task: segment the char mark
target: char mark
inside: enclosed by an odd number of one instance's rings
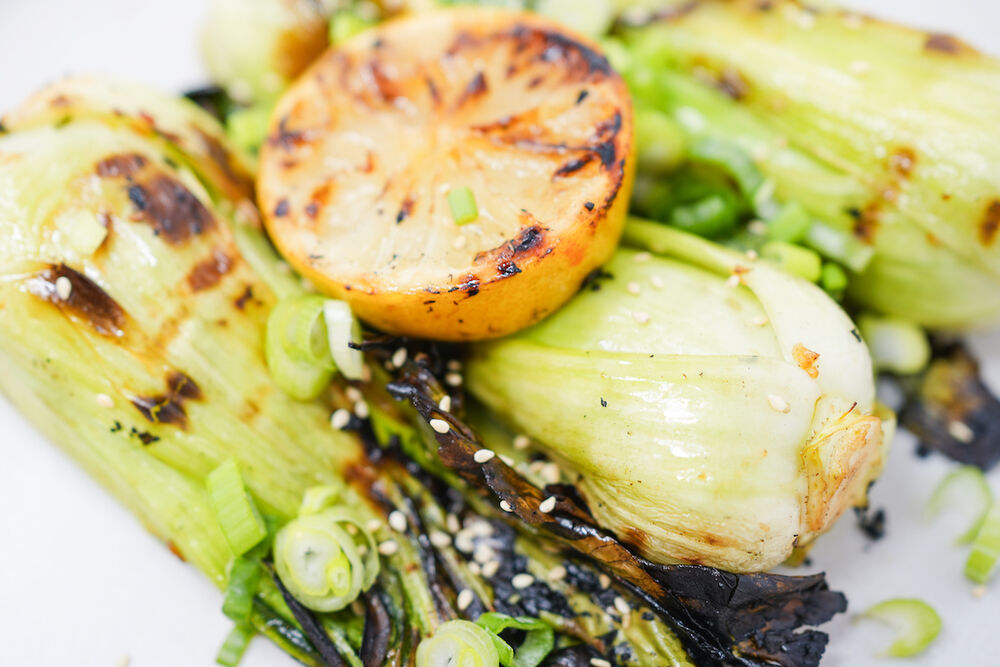
[[[965,52],[972,52],[975,50],[956,37],[947,34],[939,33],[928,34],[923,48],[927,51],[952,55],[956,55]]]
[[[208,134],[197,127],[194,127],[208,154],[210,160],[219,170],[232,190],[252,199],[254,192],[254,182],[252,177],[237,166],[233,155],[217,138]]]
[[[197,292],[213,287],[229,272],[233,265],[233,259],[220,249],[214,249],[211,255],[194,266],[187,276],[188,283],[193,292]]]
[[[106,292],[96,283],[77,271],[63,264],[50,266],[27,281],[27,290],[32,294],[53,304],[73,317],[84,321],[98,334],[111,337],[120,337],[124,335],[126,316],[124,309]],[[68,294],[61,295],[56,283],[62,278],[68,279],[70,287]]]
[[[307,138],[305,132],[300,130],[291,130],[287,127],[288,117],[286,114],[279,122],[277,131],[268,137],[268,143],[272,146],[281,148],[286,151],[290,151],[306,142]]]
[[[144,168],[147,163],[146,159],[141,155],[133,153],[110,156],[100,161],[96,167],[96,172],[100,177],[106,178],[131,177]]]
[[[407,195],[403,201],[395,219],[396,224],[399,224],[412,215],[413,208],[415,203],[411,195]]]
[[[980,239],[983,245],[988,246],[992,245],[996,238],[998,230],[1000,232],[1000,199],[994,199],[988,206],[985,213],[979,228],[979,233]]]
[[[148,422],[174,425],[186,430],[188,423],[184,403],[189,400],[195,401],[203,399],[203,395],[198,385],[188,376],[182,372],[174,371],[167,376],[167,391],[163,394],[151,396],[135,396],[130,400]]]
[[[586,154],[581,157],[570,160],[557,169],[553,174],[552,179],[554,180],[558,178],[565,177],[573,174],[580,170],[592,161],[594,156],[591,154]]]
[[[478,71],[474,77],[469,82],[457,100],[455,104],[456,109],[460,108],[468,102],[480,97],[487,93],[489,88],[486,78],[482,71]]]
[[[531,60],[547,62],[560,62],[564,64],[567,78],[571,80],[582,80],[597,76],[607,76],[611,74],[611,66],[605,57],[587,46],[560,33],[520,24],[511,29],[510,35],[518,42],[516,53],[533,54]]]
[[[164,174],[155,174],[143,184],[135,183],[128,186],[128,196],[137,210],[134,218],[149,223],[155,235],[163,238],[169,244],[180,244],[215,227],[215,219],[199,199],[177,180]]]

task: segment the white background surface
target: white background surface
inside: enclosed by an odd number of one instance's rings
[[[183,565],[65,455],[35,432],[4,400],[0,403],[0,667],[52,666],[116,667],[128,658],[133,667],[209,666],[230,625],[220,612],[221,595],[193,568]],[[848,613],[825,627],[833,636],[824,667],[880,665],[988,667],[1000,664],[1000,581],[981,598],[975,599],[961,573],[966,551],[953,547],[948,517],[930,527],[921,519],[927,496],[951,465],[939,458],[917,461],[910,436],[898,436],[888,470],[872,492],[873,505],[887,507],[889,536],[878,543],[867,543],[848,516],[814,549],[812,570],[827,570],[832,587],[847,592],[852,613],[891,596],[923,597],[941,612],[946,628],[930,651],[913,661],[882,661],[871,657],[889,636],[878,626],[851,623]],[[44,83],[69,72],[92,71],[130,75],[169,90],[181,90],[206,83],[197,48],[197,34],[204,3],[196,0],[0,0],[0,114]],[[855,0],[847,4],[916,25],[959,34],[984,49],[1000,54],[1000,6],[996,0]],[[257,639],[249,650],[243,667],[282,666],[294,663],[266,641]],[[974,340],[994,387],[1000,387],[1000,334]],[[1000,474],[990,480],[1000,493]]]

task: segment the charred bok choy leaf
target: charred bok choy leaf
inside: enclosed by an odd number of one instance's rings
[[[952,37],[907,29],[846,11],[817,9],[793,0],[697,0],[663,13],[643,26],[623,30],[627,49],[620,60],[639,104],[670,116],[693,144],[709,140],[738,147],[769,180],[778,201],[799,205],[808,216],[803,242],[850,268],[849,295],[865,306],[931,327],[955,328],[994,322],[1000,313],[1000,149],[995,121],[1000,114],[1000,63]],[[849,244],[875,250],[869,261]],[[770,225],[774,212],[757,211]]]

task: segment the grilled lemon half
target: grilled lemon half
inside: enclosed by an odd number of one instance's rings
[[[593,43],[540,16],[479,8],[434,11],[391,21],[326,52],[279,101],[261,159],[257,193],[269,232],[288,261],[323,292],[348,301],[360,318],[388,332],[444,340],[474,340],[502,336],[534,323],[563,304],[614,251],[623,226],[634,174],[632,108],[626,85]],[[479,215],[469,224],[458,224],[449,205],[449,192],[469,188]]]

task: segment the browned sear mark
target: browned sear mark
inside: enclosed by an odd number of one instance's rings
[[[97,333],[106,336],[121,337],[124,333],[126,318],[125,310],[106,292],[96,283],[77,271],[63,264],[51,266],[37,274],[26,282],[27,289],[30,293],[55,305],[72,316],[86,322]],[[57,284],[61,278],[67,279],[70,289],[65,298],[61,295]]]
[[[929,33],[924,45],[925,50],[941,53],[954,55],[966,52],[975,52],[972,48],[959,39],[951,35],[940,33]]]
[[[254,296],[252,286],[247,285],[241,295],[234,300],[234,304],[237,309],[242,311],[249,301],[253,300]]]
[[[211,255],[194,266],[187,276],[188,284],[195,293],[215,286],[232,267],[233,259],[220,249],[214,249]]]
[[[234,157],[217,138],[206,133],[195,125],[194,130],[199,136],[211,160],[218,168],[226,180],[234,196],[239,195],[252,198],[254,191],[254,182],[252,176],[236,166]]]
[[[403,201],[397,214],[395,220],[396,224],[399,224],[412,215],[413,208],[415,203],[412,195],[407,195]]]
[[[876,234],[879,228],[880,210],[878,203],[871,203],[862,210],[852,210],[852,214],[854,218],[853,232],[855,237],[864,242],[870,244],[874,243]]]
[[[164,174],[155,174],[143,183],[134,183],[128,187],[128,195],[136,210],[133,219],[144,221],[151,225],[155,235],[161,237],[169,244],[180,244],[215,227],[215,219],[202,202],[181,183],[175,179]]]
[[[731,68],[726,68],[720,73],[716,79],[716,87],[727,96],[736,101],[741,101],[747,98],[751,90],[750,86],[738,70]]]
[[[892,171],[901,178],[909,178],[916,164],[917,158],[914,150],[906,147],[896,148],[889,157],[889,166]]]
[[[814,365],[819,358],[819,354],[807,348],[802,343],[798,343],[793,346],[792,355],[798,366],[808,374],[812,378],[817,378],[819,374],[819,370]]]
[[[136,407],[146,420],[152,423],[170,424],[186,430],[188,423],[184,403],[189,400],[199,401],[203,396],[199,387],[192,379],[182,372],[174,371],[167,378],[167,391],[163,394],[146,397],[138,396],[131,399],[132,404]]]
[[[111,156],[100,161],[96,167],[96,172],[100,177],[109,178],[130,177],[134,175],[145,167],[147,163],[146,159],[142,156],[134,153]]]
[[[987,246],[992,245],[996,238],[998,230],[1000,230],[1000,199],[994,199],[988,206],[979,227],[979,236],[983,245]]]
[[[475,76],[471,79],[457,99],[455,105],[455,109],[459,109],[467,103],[480,97],[488,92],[489,88],[486,78],[482,71],[478,71]]]

